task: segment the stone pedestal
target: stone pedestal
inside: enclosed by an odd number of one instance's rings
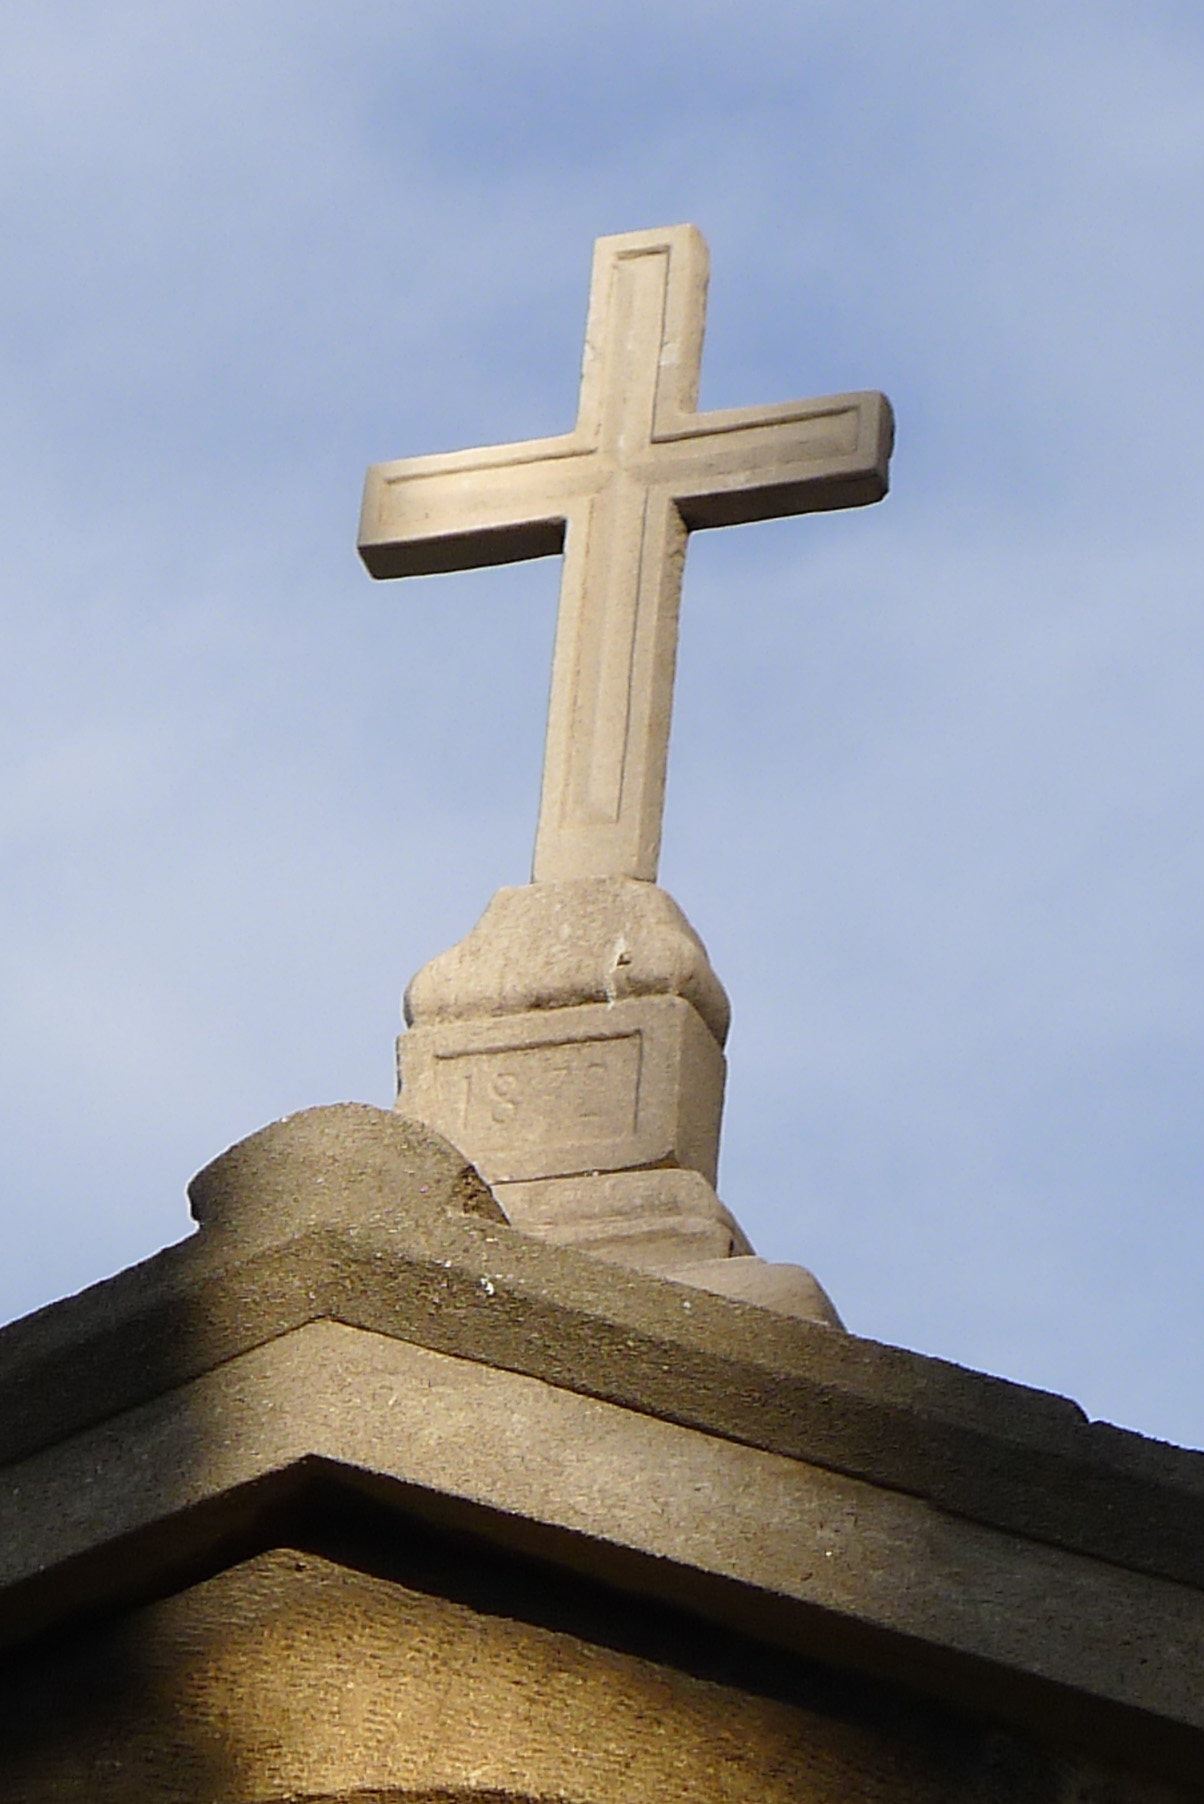
[[[704,1277],[717,1263],[730,1264],[735,1254],[744,1265],[761,1266],[738,1223],[718,1199],[711,1184],[697,1171],[671,1168],[583,1174],[577,1177],[493,1185],[511,1225],[552,1244],[572,1246],[644,1271],[669,1274],[680,1281],[681,1270],[697,1268]]]
[[[766,1266],[715,1192],[730,1006],[702,943],[672,898],[649,882],[610,877],[539,883],[498,892],[476,929],[417,973],[405,996],[406,1031],[398,1041],[398,1111],[441,1132],[473,1161],[515,1225],[530,1235],[649,1271],[691,1274],[687,1280],[781,1310],[836,1324],[839,1320],[822,1290],[803,1268]]]

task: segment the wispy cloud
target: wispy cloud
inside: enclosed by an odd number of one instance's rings
[[[701,538],[690,550],[664,877],[706,936],[737,1007],[723,1190],[767,1252],[815,1264],[855,1327],[1076,1392],[1092,1411],[1200,1442],[1202,856],[1200,374],[1203,23],[1188,4],[785,2],[552,5],[110,4],[55,0],[8,21],[0,74],[3,668],[0,672],[0,931],[6,1111],[0,1313],[16,1313],[182,1232],[183,1181],[224,1143],[284,1109],[352,1093],[387,1101],[397,994],[415,966],[467,929],[498,883],[523,880],[533,828],[557,573],[551,565],[374,589],[351,551],[362,469],[373,458],[562,429],[572,418],[591,242],[598,232],[694,217],[712,240],[713,284],[703,399],[711,406],[863,385],[888,388],[901,417],[894,494],[882,509]]]

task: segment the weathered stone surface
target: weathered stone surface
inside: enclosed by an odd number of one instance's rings
[[[1065,1746],[1138,1750],[1148,1772],[1204,1771],[1198,1674],[1204,1652],[1204,1460],[1086,1424],[1070,1404],[539,1243],[478,1212],[451,1149],[379,1110],[337,1110],[278,1124],[209,1169],[196,1239],[0,1334],[0,1637],[21,1643],[59,1623],[188,1584],[276,1534],[320,1491],[338,1521],[349,1497],[390,1513],[389,1539],[402,1546],[415,1520],[597,1579],[630,1597],[683,1606],[701,1621],[932,1696]],[[289,1140],[327,1150],[309,1177]]]
[[[285,1117],[232,1146],[193,1177],[187,1189],[192,1213],[202,1227],[287,1234],[318,1215],[366,1217],[441,1207],[495,1222],[506,1219],[494,1196],[464,1155],[423,1124],[365,1105],[347,1103],[315,1108]]]
[[[339,1564],[303,1547],[268,1551],[175,1597],[77,1634],[70,1649],[42,1650],[6,1676],[0,1703],[0,1791],[8,1804],[255,1804],[284,1799],[435,1800],[563,1799],[608,1804],[847,1804],[1025,1804],[1106,1798],[1112,1804],[1153,1804],[1156,1794],[1124,1776],[1071,1767],[1028,1742],[775,1655],[771,1665],[746,1646],[709,1637],[702,1625],[662,1612],[626,1620],[604,1597],[561,1583],[551,1609],[535,1574],[479,1567],[456,1545],[432,1552],[420,1541],[397,1575]]]
[[[494,1191],[513,1227],[555,1245],[570,1246],[639,1270],[661,1273],[685,1282],[678,1270],[684,1260],[727,1263],[732,1252],[745,1253],[749,1245],[734,1218],[723,1208],[710,1184],[696,1170],[654,1169],[497,1184]]]
[[[476,1020],[452,1020],[410,1030],[399,1041],[401,1086],[398,1111],[432,1126],[459,1147],[491,1184],[661,1165],[697,1170],[713,1185],[716,1173],[725,1068],[723,1053],[695,1010],[679,997],[664,995]]]
[[[1124,1567],[1204,1588],[1204,1458],[1087,1419],[1068,1400],[699,1291],[549,1245],[462,1210],[461,1164],[436,1137],[413,1128],[414,1161],[377,1212],[366,1210],[356,1174],[377,1135],[381,1164],[392,1167],[401,1123],[389,1112],[345,1104],[359,1118],[364,1136],[345,1186],[336,1176],[294,1193],[291,1219],[260,1203],[248,1175],[246,1227],[228,1206],[222,1223],[114,1277],[0,1330],[0,1462],[10,1463],[172,1389],[312,1321],[334,1321],[546,1381],[561,1388],[928,1499],[943,1511]],[[265,1134],[307,1136],[312,1112],[289,1118]]]
[[[798,1265],[770,1263],[754,1255],[742,1230],[698,1172],[662,1168],[495,1185],[495,1193],[513,1227],[555,1245],[571,1247],[614,1262],[795,1317],[837,1328],[844,1328],[833,1303],[811,1272]]]
[[[917,1499],[522,1377],[330,1322],[317,1322],[225,1364],[190,1385],[0,1474],[0,1599],[21,1603],[27,1628],[38,1620],[38,1586],[57,1568],[85,1587],[102,1582],[164,1523],[175,1559],[212,1567],[221,1546],[204,1542],[216,1505],[269,1492],[273,1476],[319,1468],[402,1512],[498,1546],[546,1552],[559,1564],[643,1595],[684,1604],[705,1619],[808,1656],[822,1655],[1003,1720],[1073,1740],[1077,1724],[1117,1710],[1126,1733],[1161,1722],[1172,1739],[1204,1734],[1204,1594],[953,1517]]]
[[[626,878],[596,878],[502,890],[471,935],[420,971],[406,995],[407,1033],[398,1041],[399,1110],[450,1135],[500,1190],[509,1217],[523,1231],[645,1269],[661,1270],[750,1248],[714,1192],[724,1077],[721,1049],[731,1012],[701,942],[671,898],[654,886]]]
[[[595,249],[577,425],[562,437],[383,464],[368,471],[360,529],[360,553],[373,576],[396,577],[565,553],[534,871],[537,880],[624,876],[654,881],[658,864],[680,596],[687,534],[692,529],[870,503],[885,495],[893,428],[886,398],[873,392],[701,414],[696,411],[705,309],[708,252],[696,228],[681,226],[599,239]]]
[[[693,1006],[722,1047],[730,1025],[730,1004],[700,939],[672,897],[654,885],[618,876],[545,883],[499,889],[470,935],[423,967],[410,983],[405,997],[405,1021],[411,1026],[559,1008],[661,994],[678,996]]]
[[[678,996],[651,994],[636,999],[483,1018],[449,1011],[399,1039],[399,1111],[452,1137],[489,1179],[510,1223],[529,1235],[793,1315],[840,1327],[840,1317],[819,1283],[801,1266],[774,1266],[752,1257],[749,1242],[712,1187],[717,1160],[724,1074],[722,1055],[691,1006]],[[515,896],[602,886],[537,885]],[[468,986],[469,1009],[476,1008],[484,991]],[[738,1260],[730,1275],[716,1265],[734,1255]],[[549,926],[561,909],[543,916]]]
[[[838,1328],[843,1325],[832,1301],[812,1273],[804,1267],[788,1263],[774,1263],[750,1254],[742,1254],[734,1246],[731,1256],[712,1256],[693,1264],[676,1266],[671,1274],[675,1282],[692,1285],[763,1308]]]
[[[823,1289],[806,1269],[751,1260],[748,1239],[714,1192],[725,1070],[720,1049],[729,1023],[728,1003],[699,940],[671,898],[653,886],[621,877],[533,885],[499,892],[471,935],[420,971],[407,992],[405,1011],[411,1029],[398,1040],[398,1110],[452,1137],[491,1181],[513,1225],[532,1235],[644,1270],[667,1273],[697,1268],[681,1280],[839,1328],[841,1320]],[[739,1272],[718,1275],[710,1265],[734,1254],[746,1259]],[[712,1047],[697,1030],[702,1019],[715,1039]]]

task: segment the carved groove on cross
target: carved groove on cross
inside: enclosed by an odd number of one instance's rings
[[[595,248],[577,424],[570,435],[380,464],[368,472],[359,535],[360,556],[375,578],[426,574],[564,554],[533,879],[626,876],[654,881],[658,866],[682,576],[689,530],[874,503],[885,495],[894,424],[887,399],[874,391],[700,414],[695,411],[702,352],[708,260],[704,239],[693,226],[599,238]]]

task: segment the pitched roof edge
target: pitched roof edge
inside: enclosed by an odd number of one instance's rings
[[[384,1111],[344,1105],[287,1119],[234,1148],[245,1226],[227,1196],[221,1222],[117,1276],[0,1330],[0,1462],[8,1463],[161,1394],[313,1319],[330,1319],[545,1380],[560,1387],[925,1498],[943,1510],[1153,1575],[1204,1586],[1204,1457],[1087,1420],[1069,1401],[907,1351],[865,1341],[535,1242],[483,1213],[471,1168],[447,1143]]]

